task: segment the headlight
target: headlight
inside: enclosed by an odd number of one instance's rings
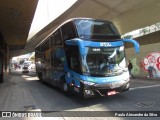
[[[84,84],[89,85],[94,85],[95,83],[87,81],[83,81]]]
[[[86,81],[82,80],[77,77],[74,77],[81,82],[86,85],[93,85],[97,83]]]

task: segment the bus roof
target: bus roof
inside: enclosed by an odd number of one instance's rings
[[[55,29],[43,40],[36,46],[36,48],[42,44],[43,44],[43,41],[44,43],[46,39],[58,29],[67,23],[72,21],[79,20],[92,20],[101,21],[105,21],[109,23],[113,23],[111,21],[102,19],[89,18],[83,17],[75,17],[77,18],[72,18],[65,21],[61,24]]]

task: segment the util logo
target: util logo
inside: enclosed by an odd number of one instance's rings
[[[113,46],[108,42],[102,42],[101,41],[100,46],[105,46],[105,47],[109,46]]]
[[[147,71],[149,66],[151,66],[155,68],[157,72],[159,72],[160,74],[160,52],[155,52],[148,54],[141,62],[141,67],[146,71]]]

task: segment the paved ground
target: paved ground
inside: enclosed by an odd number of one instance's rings
[[[135,78],[137,79],[131,79],[131,87],[129,91],[119,94],[115,96],[105,97],[101,97],[84,100],[79,99],[79,97],[75,96],[68,97],[63,94],[59,89],[55,88],[50,85],[43,83],[39,82],[37,77],[36,77],[34,72],[27,74],[22,74],[21,71],[13,71],[10,73],[9,80],[0,85],[0,111],[20,111],[18,112],[25,111],[47,111],[42,114],[43,118],[24,118],[25,120],[32,119],[44,119],[45,116],[48,119],[73,119],[73,120],[78,119],[87,119],[96,120],[98,119],[103,120],[107,119],[108,120],[115,120],[142,119],[146,120],[155,119],[160,119],[156,117],[129,117],[131,118],[125,117],[107,117],[108,112],[107,113],[101,112],[96,112],[99,111],[159,111],[160,105],[160,95],[159,97],[160,89],[160,81],[158,80],[141,79]],[[73,111],[71,112],[67,112],[59,114],[52,111]],[[65,117],[69,115],[72,116],[79,116],[77,117]],[[97,117],[86,117],[91,115],[92,116],[99,116]],[[22,118],[14,118],[16,119],[24,119]],[[0,118],[1,120],[5,118]],[[47,117],[51,116],[52,118]],[[55,117],[53,118],[53,116],[57,116]],[[82,112],[75,112],[80,111]]]

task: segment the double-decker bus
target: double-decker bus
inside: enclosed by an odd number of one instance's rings
[[[112,22],[104,20],[95,19],[87,18],[74,18],[65,22],[57,28],[50,34],[39,44],[35,47],[35,55],[36,71],[37,75],[41,81],[45,81],[53,85],[62,89],[65,94],[73,93],[78,94],[84,98],[98,95],[102,96],[113,95],[128,90],[130,85],[129,82],[130,78],[126,63],[125,50],[124,43],[129,42],[133,43],[136,52],[139,52],[139,44],[135,40],[129,39],[122,39],[118,31]]]

